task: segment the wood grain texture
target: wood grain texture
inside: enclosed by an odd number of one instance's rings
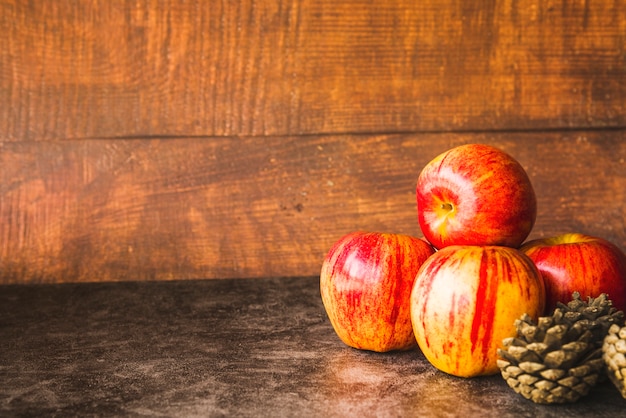
[[[326,136],[98,140],[0,143],[0,283],[23,282],[153,280],[231,277],[310,276],[319,274],[322,258],[335,240],[352,230],[373,230],[421,235],[417,226],[414,188],[419,171],[431,158],[453,146],[474,141],[495,145],[514,155],[528,171],[538,196],[539,214],[532,238],[573,231],[602,236],[626,250],[626,130],[593,131],[451,134],[342,135]]]
[[[447,0],[369,2],[360,0],[190,1],[100,1],[32,1],[0,0],[0,140],[8,141],[181,136],[237,136],[491,130],[606,127],[626,126],[626,8],[622,0],[561,2],[532,0],[467,2]]]
[[[338,237],[356,229],[381,230],[419,235],[416,219],[414,184],[422,166],[439,152],[465,142],[483,142],[501,146],[526,166],[538,192],[540,214],[533,237],[575,230],[604,237],[626,249],[626,134],[626,9],[622,0],[562,2],[529,0],[468,2],[445,0],[371,2],[359,0],[158,1],[148,0],[22,1],[0,0],[0,283],[301,276],[317,275],[323,255]]]

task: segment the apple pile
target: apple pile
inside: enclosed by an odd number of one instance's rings
[[[338,239],[324,259],[320,276],[320,293],[326,312],[336,333],[345,344],[355,348],[380,352],[411,349],[417,345],[429,361],[440,370],[456,376],[470,377],[497,373],[497,349],[502,347],[502,340],[515,335],[514,321],[525,313],[534,319],[553,310],[557,303],[567,301],[575,291],[585,298],[607,293],[617,310],[626,310],[626,255],[615,245],[601,238],[573,233],[525,242],[535,223],[537,212],[536,196],[527,173],[514,158],[497,148],[480,144],[469,144],[453,148],[436,157],[423,168],[417,180],[416,193],[418,220],[424,239],[397,234],[366,232],[355,232]]]

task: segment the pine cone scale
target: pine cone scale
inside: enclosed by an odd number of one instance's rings
[[[605,362],[602,357],[602,342],[612,324],[623,322],[624,313],[613,308],[611,301],[604,294],[595,299],[591,298],[586,302],[580,299],[579,293],[574,293],[572,301],[567,304],[559,303],[552,316],[538,318],[536,323],[527,315],[522,315],[515,323],[517,335],[503,341],[504,348],[498,351],[501,359],[498,363],[502,376],[513,390],[533,402],[545,404],[575,402],[590,391],[605,374]],[[616,336],[612,358],[616,372],[621,376],[626,376],[626,329],[622,343]]]
[[[607,368],[607,374],[610,379],[623,397],[626,398],[626,359],[625,355],[626,347],[626,326],[621,326],[614,323],[609,329],[608,333],[604,339],[602,349],[602,356]]]

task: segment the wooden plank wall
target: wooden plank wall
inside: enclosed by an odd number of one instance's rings
[[[481,142],[498,146],[515,156],[528,171],[538,194],[539,214],[532,238],[573,231],[602,236],[626,250],[626,9],[624,1],[543,1],[535,0],[470,2],[447,0],[369,2],[354,0],[160,1],[86,0],[32,1],[0,0],[0,283],[150,280],[316,275],[329,245],[351,230],[377,230],[421,235],[416,221],[414,184],[422,166],[443,150],[462,143]]]

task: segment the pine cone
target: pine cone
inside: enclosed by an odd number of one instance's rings
[[[607,336],[605,337],[602,349],[603,353],[603,358],[606,364],[608,377],[614,384],[620,392],[622,397],[626,398],[626,326],[621,326],[614,323],[609,329]]]
[[[511,388],[529,400],[542,404],[575,402],[581,397],[587,395],[592,387],[604,376],[604,361],[602,357],[602,344],[610,326],[615,323],[622,323],[624,315],[622,311],[617,311],[604,293],[597,298],[589,298],[588,302],[582,301],[578,292],[574,292],[573,299],[567,305],[559,303],[552,316],[539,318],[536,324],[526,313],[515,322],[518,337],[508,338],[503,341],[504,349],[499,349],[498,353],[501,358],[498,363],[502,376]]]

